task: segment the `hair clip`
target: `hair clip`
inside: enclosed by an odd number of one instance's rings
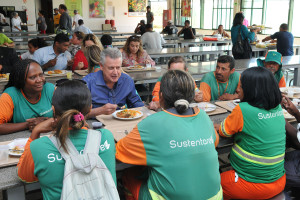
[[[80,122],[84,120],[84,116],[80,111],[79,113],[73,116],[75,122]]]

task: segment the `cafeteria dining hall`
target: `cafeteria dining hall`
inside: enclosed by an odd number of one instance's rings
[[[83,0],[0,0],[0,200],[72,200],[76,199],[137,200],[300,200],[300,29],[298,25],[300,1],[293,0]]]

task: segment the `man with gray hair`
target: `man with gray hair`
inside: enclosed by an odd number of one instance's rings
[[[102,51],[100,57],[100,66],[101,70],[97,72],[88,74],[88,75],[82,79],[87,83],[87,86],[91,92],[92,100],[92,109],[88,116],[89,118],[102,114],[108,115],[113,113],[117,109],[125,105],[129,108],[140,107],[144,106],[144,104],[141,100],[139,96],[136,92],[134,81],[126,74],[122,72],[121,68],[122,64],[122,55],[118,48],[107,48]]]
[[[78,20],[83,19],[81,15],[80,17],[78,10],[74,10],[74,14],[72,27],[74,27],[75,24],[75,29],[78,28],[79,24],[78,25]]]
[[[13,12],[13,18],[11,19],[12,27],[12,32],[19,32],[23,31],[21,29],[21,24],[22,22],[17,12]]]

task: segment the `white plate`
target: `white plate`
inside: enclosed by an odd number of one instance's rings
[[[146,68],[144,66],[141,66],[141,68],[136,68],[136,66],[131,66],[127,67],[127,69],[132,70],[141,70]]]
[[[231,102],[235,105],[237,105],[241,102],[240,99],[236,99]]]
[[[211,112],[215,110],[216,110],[216,106],[210,103],[204,102],[200,102],[202,103],[192,103],[188,106],[193,107],[199,106],[198,107],[198,108],[204,110],[206,112]]]
[[[63,72],[60,74],[49,74],[50,71],[47,71],[43,73],[50,76],[58,76],[65,75],[67,71],[65,70],[60,70]],[[52,69],[51,72],[54,72]]]
[[[117,113],[122,111],[123,110],[118,110],[116,111],[112,114],[114,118],[115,116],[116,119],[125,120],[132,120],[137,119],[143,116],[143,112],[139,111],[137,111],[141,113],[139,114],[133,118],[123,118],[117,117],[116,113],[117,115]]]
[[[295,119],[293,118],[295,117],[290,114],[284,109],[283,108],[283,112],[284,118],[289,120],[290,119]]]
[[[280,88],[280,91],[283,93],[287,93],[291,92],[295,94],[300,94],[300,88],[298,87],[284,87]]]
[[[25,148],[25,146],[27,142],[28,138],[19,138],[17,139],[16,139],[12,142],[7,145],[9,145],[9,149],[12,149],[16,147],[17,146],[19,146],[21,148]],[[14,156],[20,156],[24,153],[22,152],[13,152],[10,150],[9,151],[9,155]]]

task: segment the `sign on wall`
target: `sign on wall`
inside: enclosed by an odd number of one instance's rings
[[[146,0],[128,0],[128,16],[146,16]]]
[[[74,16],[74,10],[77,10],[82,17],[82,1],[80,0],[65,0],[65,4],[69,12],[68,12],[70,16]]]
[[[181,11],[181,16],[184,17],[191,17],[191,0],[182,0]]]
[[[89,0],[89,17],[92,18],[105,18],[105,0]]]

